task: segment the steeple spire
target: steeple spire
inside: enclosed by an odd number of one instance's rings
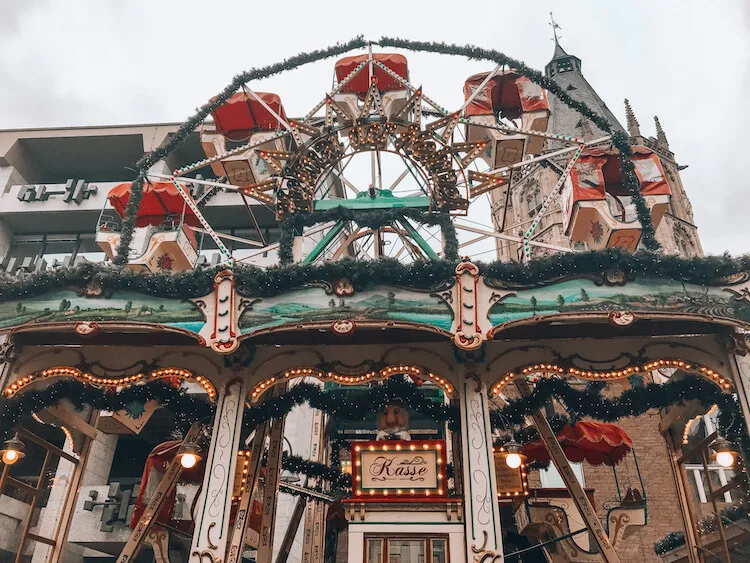
[[[639,125],[628,99],[625,99],[626,123],[627,128],[628,132],[631,137],[641,136]]]
[[[561,46],[559,42],[560,36],[558,36],[558,30],[562,30],[558,23],[554,20],[553,13],[554,12],[550,12],[550,21],[549,25],[551,26],[553,33],[553,40],[555,44],[555,48],[553,56],[553,59],[568,56],[568,55]]]
[[[654,116],[655,125],[656,125],[657,138],[658,142],[666,148],[668,148],[669,144],[665,133],[661,126],[658,116]]]

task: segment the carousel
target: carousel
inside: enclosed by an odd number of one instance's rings
[[[736,560],[749,533],[734,524],[747,515],[748,379],[750,375],[750,273],[742,260],[662,257],[654,233],[670,202],[670,187],[657,154],[629,140],[542,75],[494,51],[383,38],[377,45],[357,39],[239,75],[160,148],[140,159],[135,181],[111,188],[95,236],[107,262],[0,280],[2,350],[0,500],[17,519],[1,514],[0,561],[239,562],[489,563],[499,561],[683,561]],[[202,202],[213,193],[242,200],[252,214],[270,211],[279,225],[278,239],[253,241],[278,264],[265,270],[243,263],[225,244],[232,236],[213,226]],[[557,174],[557,182],[518,237],[482,227],[477,202],[501,201],[540,166]],[[453,77],[456,96],[449,108],[430,96],[425,69],[411,68],[407,56],[415,50],[479,60],[487,70]],[[332,84],[304,84],[317,98],[302,115],[283,93],[254,91],[260,81],[307,64],[334,71]],[[591,141],[548,129],[551,96],[570,103],[607,134]],[[551,206],[559,206],[570,248],[555,248],[537,238],[537,227]],[[156,165],[196,134],[206,157],[163,174]],[[518,263],[481,262],[481,254],[500,237],[521,247]],[[699,503],[691,493],[691,474],[719,475],[720,482],[708,479]],[[208,247],[221,255],[215,266],[201,260]],[[675,546],[660,553],[649,546],[663,538]]]

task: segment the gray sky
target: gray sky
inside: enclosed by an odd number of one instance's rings
[[[550,60],[553,49],[548,13],[551,9],[562,28],[562,47],[583,60],[583,73],[619,118],[624,122],[623,98],[629,97],[645,135],[654,135],[653,115],[658,115],[679,162],[690,166],[682,173],[706,253],[750,251],[749,159],[743,148],[750,123],[746,100],[750,89],[750,4],[743,0],[701,1],[694,0],[568,1],[509,2],[505,0],[470,2],[383,0],[374,3],[293,1],[269,2],[75,0],[69,3],[50,0],[0,0],[0,129],[181,121],[221,88],[239,71],[272,63],[300,52],[319,48],[362,34],[373,39],[386,35],[412,39],[467,43],[497,49],[540,69]],[[464,77],[490,66],[443,56],[408,54],[412,83],[424,84],[425,92],[448,107],[459,107]],[[330,86],[333,61],[325,61],[250,87],[280,93],[289,114],[304,114]]]

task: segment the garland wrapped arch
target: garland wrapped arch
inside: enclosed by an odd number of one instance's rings
[[[227,86],[209,102],[203,105],[179,127],[177,131],[165,145],[142,156],[136,164],[137,174],[131,185],[131,196],[128,202],[122,227],[120,243],[114,263],[121,266],[127,263],[137,213],[143,194],[143,185],[150,167],[173,152],[202,122],[212,111],[226,102],[230,96],[248,82],[261,79],[314,62],[339,55],[371,44],[408,50],[462,56],[475,60],[484,60],[511,67],[557,97],[560,101],[589,119],[601,129],[612,135],[612,142],[622,155],[620,162],[623,181],[633,200],[642,228],[644,248],[655,251],[661,247],[656,240],[650,212],[640,191],[640,186],[631,157],[632,153],[627,135],[614,129],[605,118],[597,114],[584,103],[571,97],[555,82],[545,76],[539,71],[498,51],[484,49],[471,45],[460,46],[441,43],[412,41],[398,38],[384,37],[375,42],[368,42],[360,35],[351,40],[320,50],[300,54],[275,64],[243,72],[235,76]]]
[[[491,396],[496,396],[508,385],[518,379],[524,379],[532,374],[544,378],[575,378],[593,382],[603,382],[625,379],[634,375],[643,375],[655,369],[664,368],[674,368],[693,374],[715,384],[722,392],[732,393],[734,386],[730,379],[711,369],[696,363],[679,359],[657,359],[619,369],[607,370],[583,370],[569,364],[565,365],[554,363],[539,363],[529,364],[507,372],[494,383],[490,389]]]
[[[108,392],[112,392],[120,388],[163,379],[193,381],[200,385],[206,393],[209,399],[213,402],[217,394],[216,387],[208,378],[195,374],[188,369],[172,367],[154,369],[148,372],[141,372],[118,378],[100,377],[83,371],[77,367],[71,366],[57,366],[31,373],[14,381],[3,390],[3,396],[7,398],[13,397],[19,393],[23,393],[24,388],[40,381],[56,378],[68,378],[99,387]]]
[[[306,367],[290,368],[269,377],[255,385],[248,394],[248,406],[255,404],[260,400],[264,393],[276,385],[282,384],[294,379],[311,377],[324,382],[332,382],[342,385],[361,385],[376,381],[387,380],[392,377],[397,377],[405,374],[412,378],[429,381],[439,386],[449,398],[455,398],[455,388],[448,380],[424,368],[414,365],[398,364],[383,367],[379,369],[372,369],[364,373],[356,375],[347,375],[324,369]]]
[[[293,263],[292,249],[294,236],[304,228],[331,221],[355,222],[359,225],[373,229],[377,229],[394,222],[410,219],[427,226],[439,226],[444,239],[444,258],[451,262],[459,261],[458,250],[458,241],[455,227],[448,213],[440,212],[431,212],[408,208],[399,208],[383,210],[353,210],[339,206],[332,209],[303,214],[297,214],[289,217],[282,222],[279,243],[279,261],[281,265],[287,266]]]

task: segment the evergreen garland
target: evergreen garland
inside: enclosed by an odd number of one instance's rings
[[[331,393],[312,383],[301,382],[279,397],[268,399],[256,406],[246,409],[243,419],[243,424],[248,431],[268,420],[285,416],[296,406],[304,404],[338,418],[346,420],[362,420],[371,413],[394,401],[399,401],[411,408],[428,416],[438,422],[448,422],[455,428],[458,422],[458,408],[434,401],[424,396],[418,386],[401,378],[394,377],[366,390],[350,390],[345,393]]]
[[[278,254],[280,264],[284,266],[292,264],[293,260],[292,250],[294,235],[302,233],[303,228],[332,221],[353,222],[362,227],[377,229],[395,222],[410,219],[427,226],[440,226],[445,241],[444,246],[445,259],[452,261],[458,261],[458,242],[455,228],[449,214],[438,212],[429,212],[418,209],[408,208],[400,208],[369,210],[355,210],[339,206],[334,208],[305,214],[297,214],[289,217],[282,222]]]
[[[55,382],[41,389],[23,392],[13,397],[0,399],[0,440],[7,439],[21,419],[45,408],[56,405],[65,400],[71,402],[76,409],[81,410],[87,405],[99,410],[115,411],[124,409],[134,402],[143,404],[152,400],[169,409],[175,417],[175,425],[178,430],[186,431],[192,422],[214,417],[214,406],[206,400],[197,397],[162,381],[155,381],[129,387],[116,392],[103,389],[74,380],[66,380]]]
[[[650,213],[640,192],[640,186],[631,157],[632,153],[627,135],[613,127],[605,118],[597,114],[584,103],[571,97],[555,82],[539,71],[531,68],[519,61],[494,50],[488,50],[470,45],[461,46],[442,43],[412,41],[395,38],[383,37],[376,44],[410,50],[464,56],[473,60],[485,60],[509,66],[550,92],[568,106],[589,119],[601,129],[612,135],[612,143],[621,153],[620,159],[623,183],[629,190],[642,226],[643,242],[645,249],[659,250]],[[115,263],[121,265],[127,263],[137,211],[141,201],[143,185],[148,169],[175,150],[203,121],[211,112],[226,102],[232,94],[248,82],[261,79],[314,62],[339,55],[351,50],[361,48],[368,44],[361,35],[347,42],[307,53],[302,53],[276,64],[240,73],[213,99],[200,107],[193,115],[188,118],[163,146],[142,156],[136,164],[138,175],[131,185],[131,194],[121,232],[121,239]],[[446,257],[450,255],[446,247]]]
[[[619,270],[629,279],[644,277],[698,284],[718,284],[723,277],[750,271],[750,254],[735,258],[728,255],[686,258],[643,251],[632,253],[615,248],[592,252],[557,254],[523,264],[515,262],[478,263],[482,275],[508,287],[533,287],[552,283],[566,277],[591,277],[601,279],[604,272]],[[450,282],[455,274],[456,261],[443,260],[405,264],[393,259],[383,258],[376,261],[343,260],[315,265],[278,266],[265,269],[238,264],[233,271],[238,290],[243,296],[270,297],[316,282],[348,279],[358,292],[378,285],[406,286],[418,290],[429,290]],[[83,294],[86,287],[100,289],[103,296],[110,296],[117,291],[132,291],[164,298],[185,299],[200,297],[212,292],[214,275],[222,268],[201,268],[175,273],[145,273],[101,264],[85,263],[69,268],[61,268],[32,274],[12,275],[0,273],[0,302],[32,298],[50,291],[68,288]]]

